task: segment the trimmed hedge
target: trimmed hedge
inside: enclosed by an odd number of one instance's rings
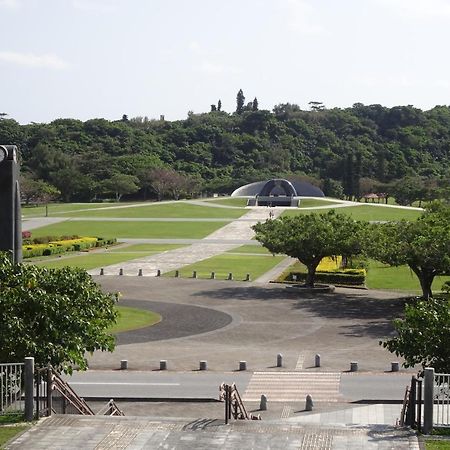
[[[316,272],[315,277],[315,282],[329,284],[341,285],[350,286],[361,286],[365,285],[366,273],[364,269],[348,269],[344,271],[324,272]],[[294,274],[297,281],[305,281],[307,274],[302,272],[290,272],[288,276],[282,281],[294,281]]]
[[[57,239],[53,237],[47,237],[41,238],[42,243],[39,243],[23,245],[23,258],[28,258],[42,256],[48,256],[56,254],[59,254],[71,251],[83,251],[92,248],[115,244],[117,242],[116,238],[108,239],[93,237],[81,237],[75,236]]]

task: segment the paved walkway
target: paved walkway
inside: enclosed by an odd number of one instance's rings
[[[118,275],[120,269],[123,269],[123,275],[129,275],[136,276],[141,268],[144,276],[155,276],[158,270],[164,273],[187,266],[196,262],[204,260],[228,251],[241,245],[236,240],[244,241],[249,240],[255,235],[251,228],[254,224],[267,219],[271,210],[276,218],[285,210],[280,208],[270,210],[267,208],[254,208],[239,219],[235,220],[209,235],[200,241],[189,246],[125,262],[104,267],[104,275]],[[99,275],[99,269],[89,271],[90,275]]]
[[[357,450],[370,449],[382,450],[386,449],[407,450],[419,450],[417,438],[411,430],[398,428],[388,425],[351,425],[347,426],[331,425],[316,426],[290,423],[285,421],[234,421],[225,426],[222,420],[213,418],[171,419],[162,419],[158,417],[116,417],[94,416],[54,416],[44,420],[9,444],[6,448],[26,450],[75,449],[126,449],[130,450],[147,449],[207,450],[216,449],[265,449],[276,450],[301,449],[336,450],[353,449]]]

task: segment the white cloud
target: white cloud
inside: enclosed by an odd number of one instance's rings
[[[5,8],[14,9],[19,7],[20,5],[20,4],[19,0],[0,0],[0,7]]]
[[[39,55],[28,53],[9,52],[5,51],[0,51],[0,62],[2,62],[24,66],[36,68],[47,68],[51,69],[62,70],[68,68],[69,64],[58,57],[54,55],[48,54],[43,55]]]
[[[375,0],[375,2],[388,8],[403,16],[413,17],[421,19],[426,18],[450,17],[450,0]]]
[[[236,67],[219,64],[208,61],[203,61],[197,68],[198,71],[213,75],[226,74],[237,74],[242,71]]]
[[[316,14],[315,10],[311,4],[304,0],[287,0],[287,7],[288,17],[287,22],[290,29],[299,33],[312,35],[325,33],[325,30],[319,22],[319,18]]]

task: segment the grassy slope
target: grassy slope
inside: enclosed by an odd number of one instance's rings
[[[115,247],[110,249],[110,252],[117,253],[139,252],[148,253],[157,253],[176,249],[184,246],[185,245],[173,244],[136,244],[134,245],[121,246]]]
[[[224,197],[226,198],[210,199],[204,201],[207,202],[212,202],[225,205],[227,206],[240,207],[244,208],[247,204],[247,199],[245,198],[233,197]]]
[[[111,222],[73,220],[51,225],[33,230],[33,237],[52,235],[58,236],[65,235],[77,234],[81,236],[95,236],[125,238],[202,238],[206,236],[226,224],[228,222],[141,222],[117,221]]]

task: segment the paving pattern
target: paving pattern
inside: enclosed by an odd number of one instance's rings
[[[6,446],[7,449],[35,450],[72,449],[92,450],[123,449],[131,450],[148,449],[208,450],[215,449],[265,449],[280,450],[293,449],[336,450],[353,449],[357,450],[370,449],[385,450],[394,448],[398,450],[419,450],[417,439],[412,431],[384,425],[366,426],[327,426],[319,427],[312,425],[307,426],[277,421],[245,421],[233,422],[227,426],[220,420],[202,418],[193,420],[171,419],[162,420],[153,418],[133,417],[75,416],[54,416],[41,422]]]
[[[254,372],[252,377],[243,396],[243,401],[258,401],[264,393],[270,402],[304,402],[307,395],[310,394],[314,402],[336,402],[341,399],[339,389],[341,374],[336,372]]]
[[[163,274],[212,257],[233,249],[242,245],[239,241],[252,239],[254,233],[251,227],[260,221],[266,220],[269,216],[269,212],[268,208],[256,208],[251,210],[239,219],[233,221],[209,235],[202,240],[189,246],[125,262],[104,267],[104,275],[118,275],[120,270],[123,269],[123,275],[136,276],[141,268],[144,276],[155,276],[159,269]],[[278,217],[284,210],[283,207],[272,210],[274,217]],[[88,272],[92,275],[99,275],[99,270],[95,269]]]

